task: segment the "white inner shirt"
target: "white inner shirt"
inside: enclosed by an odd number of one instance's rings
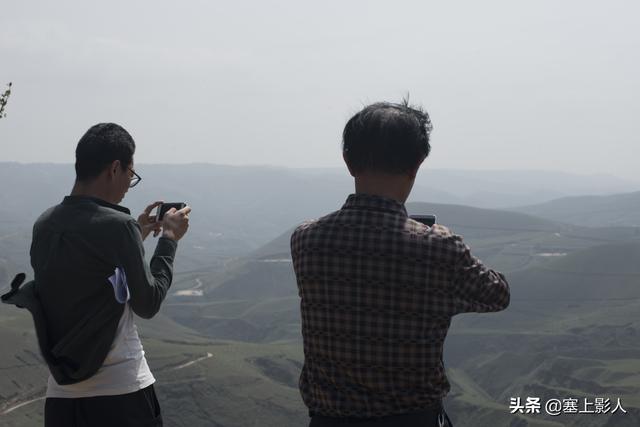
[[[48,398],[75,398],[110,395],[117,395],[131,393],[147,387],[156,381],[148,366],[142,344],[135,325],[133,312],[127,302],[123,314],[120,319],[112,346],[99,370],[91,377],[78,383],[67,385],[59,385],[51,375],[49,375],[46,396]]]

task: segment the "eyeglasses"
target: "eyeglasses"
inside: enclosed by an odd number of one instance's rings
[[[134,171],[131,169],[128,170],[133,173],[133,175],[130,179],[130,183],[129,188],[131,188],[135,186],[140,182],[142,178]]]

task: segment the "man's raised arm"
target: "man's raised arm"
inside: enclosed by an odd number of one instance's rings
[[[454,235],[457,254],[456,261],[453,267],[452,291],[455,301],[455,308],[457,313],[472,312],[490,312],[501,311],[509,305],[510,299],[510,289],[507,281],[503,274],[488,268],[477,258],[471,254],[470,248],[463,241],[461,236]]]
[[[166,213],[163,222],[163,234],[159,239],[149,267],[146,262],[141,228],[137,221],[133,220],[126,223],[126,231],[120,254],[121,264],[125,272],[130,295],[130,305],[134,312],[142,318],[151,318],[158,312],[172,281],[173,271],[173,263],[177,246],[177,242],[186,232],[188,228],[188,215],[191,210],[188,206],[178,211],[172,209]]]

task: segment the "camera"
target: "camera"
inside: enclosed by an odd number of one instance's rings
[[[163,219],[164,214],[172,208],[174,208],[177,210],[184,209],[182,208],[186,207],[186,203],[180,202],[174,202],[170,203],[164,203],[159,206],[158,211],[157,220],[160,221]]]
[[[430,227],[434,225],[436,222],[436,215],[410,215],[410,218],[414,220],[422,223]]]

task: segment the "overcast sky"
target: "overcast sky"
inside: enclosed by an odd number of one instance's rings
[[[428,167],[474,169],[548,169],[588,174],[604,172],[639,181],[640,65],[640,1],[471,1],[459,2],[345,1],[118,1],[4,1],[0,6],[0,84],[15,83],[5,118],[0,120],[0,161],[43,162],[73,162],[74,144],[91,124],[110,120],[126,126],[138,143],[137,163],[204,162],[227,164],[266,164],[299,167],[341,166],[340,135],[346,120],[367,103],[382,100],[399,101],[405,93],[428,110],[435,126]]]

